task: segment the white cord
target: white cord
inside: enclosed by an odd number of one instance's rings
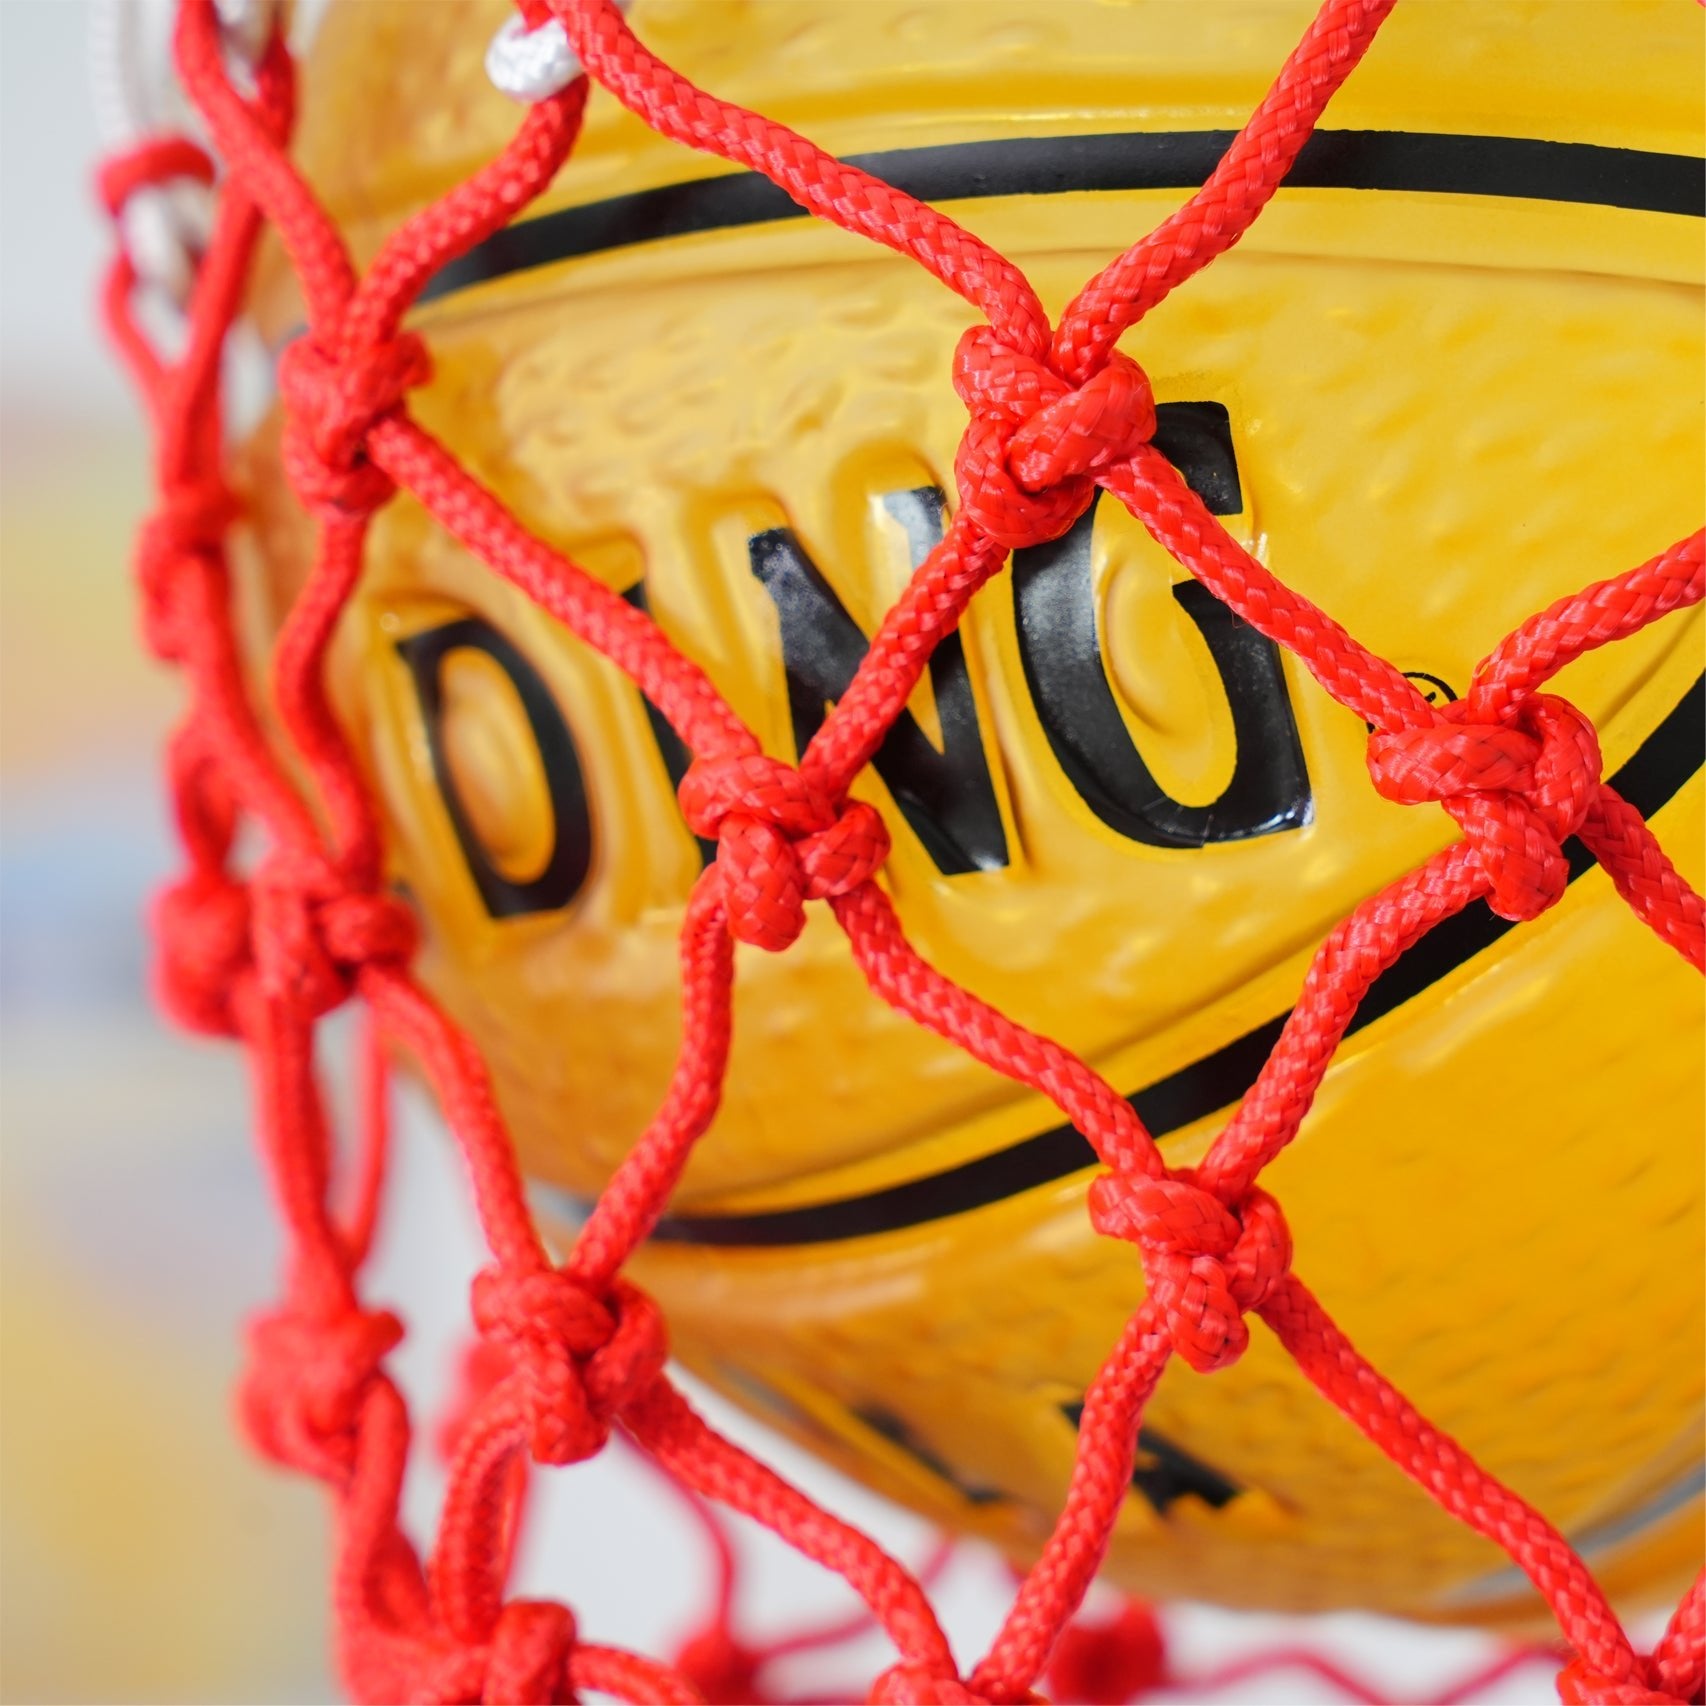
[[[196,132],[195,115],[178,85],[172,64],[172,38],[177,0],[95,0],[90,33],[92,91],[98,133],[104,150],[120,150],[160,132]],[[140,280],[158,289],[180,308],[187,304],[198,258],[211,233],[212,195],[206,186],[182,180],[170,185],[138,190],[128,201],[121,220],[124,245]],[[279,0],[214,0],[233,73],[246,79],[267,43],[279,11]]]
[[[561,22],[553,18],[530,31],[520,15],[513,15],[504,22],[493,37],[485,57],[486,74],[497,89],[514,100],[530,104],[559,93],[584,71]],[[617,0],[625,12],[630,0]]]

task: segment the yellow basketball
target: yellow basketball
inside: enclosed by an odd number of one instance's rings
[[[1700,147],[1706,13],[1673,0],[1547,5],[1434,0],[1397,10],[1259,224],[1127,337],[1160,400],[1158,443],[1238,539],[1384,657],[1448,695],[1511,627],[1562,594],[1643,561],[1697,524],[1702,501]],[[442,276],[416,317],[436,370],[410,407],[531,529],[645,607],[777,756],[792,759],[845,686],[880,615],[943,529],[964,415],[949,378],[967,307],[908,261],[802,217],[770,186],[662,140],[595,91],[582,143],[540,208]],[[1271,1183],[1295,1234],[1297,1269],[1373,1364],[1574,1541],[1615,1597],[1656,1599],[1696,1568],[1701,1519],[1701,986],[1584,859],[1560,906],[1514,931],[1477,906],[1382,978]],[[1174,1165],[1199,1157],[1253,1077],[1324,933],[1358,902],[1455,837],[1443,811],[1387,804],[1368,785],[1365,729],[1105,500],[1057,543],[1026,549],[976,601],[855,793],[881,808],[895,839],[882,879],[923,956],[1007,1014],[1072,1048],[1133,1100]],[[1023,1558],[1046,1536],[1073,1461],[1077,1404],[1143,1286],[1131,1248],[1095,1236],[1084,1212],[1092,1153],[1055,1111],[871,997],[834,922],[818,908],[790,954],[740,953],[732,1066],[721,1112],[635,1277],[661,1300],[681,1362],[835,1464],[933,1518]],[[336,643],[335,692],[385,811],[395,871],[426,925],[421,974],[485,1052],[546,1222],[566,1229],[637,1137],[663,1094],[678,1036],[676,930],[704,856],[674,798],[688,756],[626,678],[480,565],[404,497],[377,518],[369,571]],[[1051,311],[1203,178],[1308,23],[1310,2],[638,0],[633,28],[683,73],[940,204],[1023,267]],[[1134,1589],[1255,1606],[1369,1606],[1438,1618],[1511,1619],[1530,1606],[1520,1576],[1386,1463],[1260,1331],[1239,1366],[1208,1379],[1174,1363],[1152,1403],[1109,1569]],[[305,61],[299,158],[363,260],[401,218],[493,156],[519,116],[481,70],[509,0],[332,4]],[[1645,811],[1690,882],[1702,881],[1701,623],[1690,614],[1574,663],[1558,687],[1598,723],[1610,779]],[[240,580],[257,667],[310,546],[265,427],[244,464],[253,522]],[[276,347],[302,319],[284,265],[257,278],[255,318]]]

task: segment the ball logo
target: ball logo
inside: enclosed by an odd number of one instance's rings
[[[1230,778],[1217,797],[1199,805],[1178,800],[1158,781],[1122,716],[1109,670],[1092,584],[1092,535],[1098,506],[1092,506],[1062,538],[1015,552],[1010,581],[1024,680],[1053,757],[1078,795],[1103,824],[1132,843],[1186,849],[1288,831],[1309,821],[1313,801],[1278,649],[1192,580],[1173,585],[1173,600],[1201,637],[1225,695],[1235,746]],[[515,643],[482,617],[463,617],[406,637],[396,647],[409,671],[444,805],[481,901],[494,918],[558,910],[572,901],[591,869],[595,833],[580,747],[545,681]],[[937,647],[928,667],[941,739],[934,743],[911,713],[903,711],[872,761],[899,813],[942,876],[1007,867],[1009,851],[961,636],[955,632]],[[443,670],[449,656],[462,650],[480,652],[507,675],[526,717],[549,786],[553,850],[539,873],[519,881],[500,870],[480,837],[445,752]],[[794,744],[802,753],[855,675],[869,642],[792,528],[756,530],[747,540],[748,568],[773,602]],[[1227,411],[1214,402],[1160,404],[1157,441],[1214,513],[1237,516],[1245,507]],[[880,507],[902,532],[914,573],[944,536],[947,499],[935,485],[879,493]],[[671,782],[679,785],[691,756],[665,720],[648,704],[650,731]],[[626,589],[630,603],[647,608],[644,580]]]

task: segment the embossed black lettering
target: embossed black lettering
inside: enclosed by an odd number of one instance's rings
[[[1139,1431],[1130,1485],[1162,1516],[1182,1497],[1193,1496],[1215,1509],[1222,1509],[1242,1494],[1243,1488],[1150,1426],[1142,1426]],[[1060,1407],[1075,1428],[1079,1425],[1083,1409],[1082,1403],[1068,1403]]]
[[[960,636],[954,632],[939,642],[928,667],[942,733],[942,748],[937,750],[910,713],[902,712],[872,761],[913,831],[944,875],[1003,868],[1008,862],[1006,838],[990,773]],[[779,617],[784,668],[797,750],[803,752],[833,703],[845,692],[869,644],[790,528],[761,531],[749,540],[750,568],[771,596]],[[941,536],[943,497],[934,487],[888,495],[885,505],[907,534],[914,570]]]
[[[1179,802],[1160,785],[1133,741],[1109,683],[1093,596],[1091,547],[1096,504],[1062,538],[1014,553],[1013,585],[1020,654],[1026,679],[1051,749],[1074,788],[1102,821],[1125,837],[1147,845],[1190,848],[1284,831],[1308,822],[1312,806],[1310,787],[1278,649],[1193,581],[1173,586],[1174,598],[1202,635],[1227,697],[1235,741],[1234,773],[1219,798],[1198,807]],[[1162,404],[1156,440],[1212,512],[1236,513],[1243,504],[1225,411],[1216,404]]]
[[[649,699],[642,696],[642,701],[655,744],[673,789],[678,790],[692,759],[691,751],[659,709]],[[646,616],[651,614],[644,581],[640,580],[630,586],[622,595],[626,602]],[[695,836],[702,865],[708,865],[716,858],[717,844],[714,839]]]
[[[580,758],[572,734],[550,690],[528,660],[509,639],[482,618],[468,617],[399,640],[396,649],[409,671],[422,715],[434,776],[468,869],[488,913],[495,918],[515,917],[562,908],[579,892],[591,865],[593,833]],[[460,649],[482,652],[503,670],[516,692],[529,723],[546,779],[553,822],[551,854],[537,876],[522,882],[505,877],[477,836],[443,744],[443,668],[446,658]]]
[[[953,1488],[971,1505],[980,1507],[1002,1502],[1005,1496],[998,1490],[960,1475],[934,1451],[899,1417],[877,1405],[869,1404],[852,1409],[851,1413],[862,1423],[937,1478]]]
[[[1220,403],[1209,401],[1176,401],[1157,404],[1154,446],[1173,464],[1213,515],[1233,515],[1242,512],[1244,505],[1231,432],[1229,411]]]

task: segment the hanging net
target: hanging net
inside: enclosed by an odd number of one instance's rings
[[[1702,533],[1558,600],[1493,643],[1459,698],[1439,701],[1262,565],[1159,450],[1152,385],[1121,339],[1174,290],[1238,242],[1283,184],[1325,107],[1368,49],[1394,0],[1328,0],[1198,192],[1088,280],[1053,323],[1023,271],[952,219],[774,122],[701,91],[648,51],[612,0],[523,0],[488,63],[526,112],[498,156],[395,229],[359,271],[339,228],[293,163],[294,59],[270,7],[183,0],[175,25],[176,68],[200,127],[145,135],[104,166],[100,188],[122,239],[104,296],[107,319],[156,430],[158,502],[139,533],[135,564],[147,644],[183,672],[189,709],[170,744],[167,774],[187,868],[158,899],[159,991],[179,1023],[240,1042],[251,1062],[260,1150],[289,1239],[284,1295],[251,1327],[241,1415],[264,1455],[323,1484],[333,1507],[336,1655],[347,1688],[361,1700],[560,1701],[594,1690],[634,1701],[755,1698],[756,1663],[721,1619],[674,1664],[582,1640],[567,1606],[512,1597],[506,1588],[531,1469],[588,1460],[619,1431],[694,1497],[748,1516],[851,1585],[899,1654],[868,1694],[879,1701],[1015,1702],[1047,1683],[1069,1698],[1116,1697],[1157,1679],[1157,1635],[1142,1607],[1071,1631],[1129,1489],[1146,1404],[1172,1358],[1209,1377],[1244,1355],[1256,1319],[1330,1404],[1449,1514],[1506,1552],[1549,1608],[1569,1652],[1557,1684],[1567,1702],[1687,1702],[1702,1698],[1706,1576],[1695,1582],[1651,1652],[1636,1651],[1595,1578],[1558,1530],[1425,1418],[1358,1352],[1296,1270],[1285,1212],[1262,1178],[1297,1133],[1367,990],[1399,957],[1474,902],[1520,924],[1557,904],[1583,846],[1654,938],[1649,952],[1706,961],[1706,913],[1633,806],[1605,781],[1594,723],[1546,684],[1564,666],[1702,599]],[[793,765],[771,755],[704,673],[637,607],[538,536],[412,414],[409,397],[434,374],[429,344],[404,319],[445,269],[511,224],[570,162],[593,82],[663,136],[763,175],[811,214],[916,262],[973,310],[951,368],[966,416],[951,523],[878,625],[853,678]],[[1386,800],[1450,814],[1461,836],[1354,908],[1323,940],[1267,1060],[1197,1166],[1169,1166],[1131,1101],[1070,1051],[999,1012],[914,951],[883,882],[891,835],[879,810],[848,795],[973,600],[1019,553],[1065,535],[1105,491],[1225,608],[1283,649],[1367,731],[1368,782]],[[987,1653],[962,1669],[916,1575],[709,1427],[670,1378],[664,1315],[623,1270],[665,1213],[690,1154],[712,1126],[729,1056],[737,943],[784,954],[819,903],[832,913],[874,998],[1053,1104],[1100,1158],[1087,1209],[1097,1233],[1129,1246],[1133,1311],[1084,1396],[1066,1501]],[[388,886],[380,814],[327,688],[327,652],[361,576],[373,516],[402,491],[456,542],[628,676],[691,755],[678,791],[687,826],[712,849],[679,927],[680,1043],[667,1093],[559,1261],[539,1236],[482,1055],[411,970],[419,932],[411,905]],[[489,1255],[470,1297],[482,1354],[456,1425],[437,1537],[420,1551],[399,1517],[412,1425],[387,1363],[404,1328],[363,1293],[386,1168],[383,1061],[408,1057],[432,1085],[463,1158]],[[296,275],[307,323],[277,359],[285,477],[316,528],[313,562],[281,623],[265,698],[241,649],[226,538],[238,515],[222,408],[222,366],[269,232]],[[339,1140],[315,1079],[316,1031],[351,1002],[366,1010],[373,1102],[357,1143]],[[190,186],[211,188],[214,214],[178,273],[186,324],[166,354],[145,305],[162,229],[139,216]]]

